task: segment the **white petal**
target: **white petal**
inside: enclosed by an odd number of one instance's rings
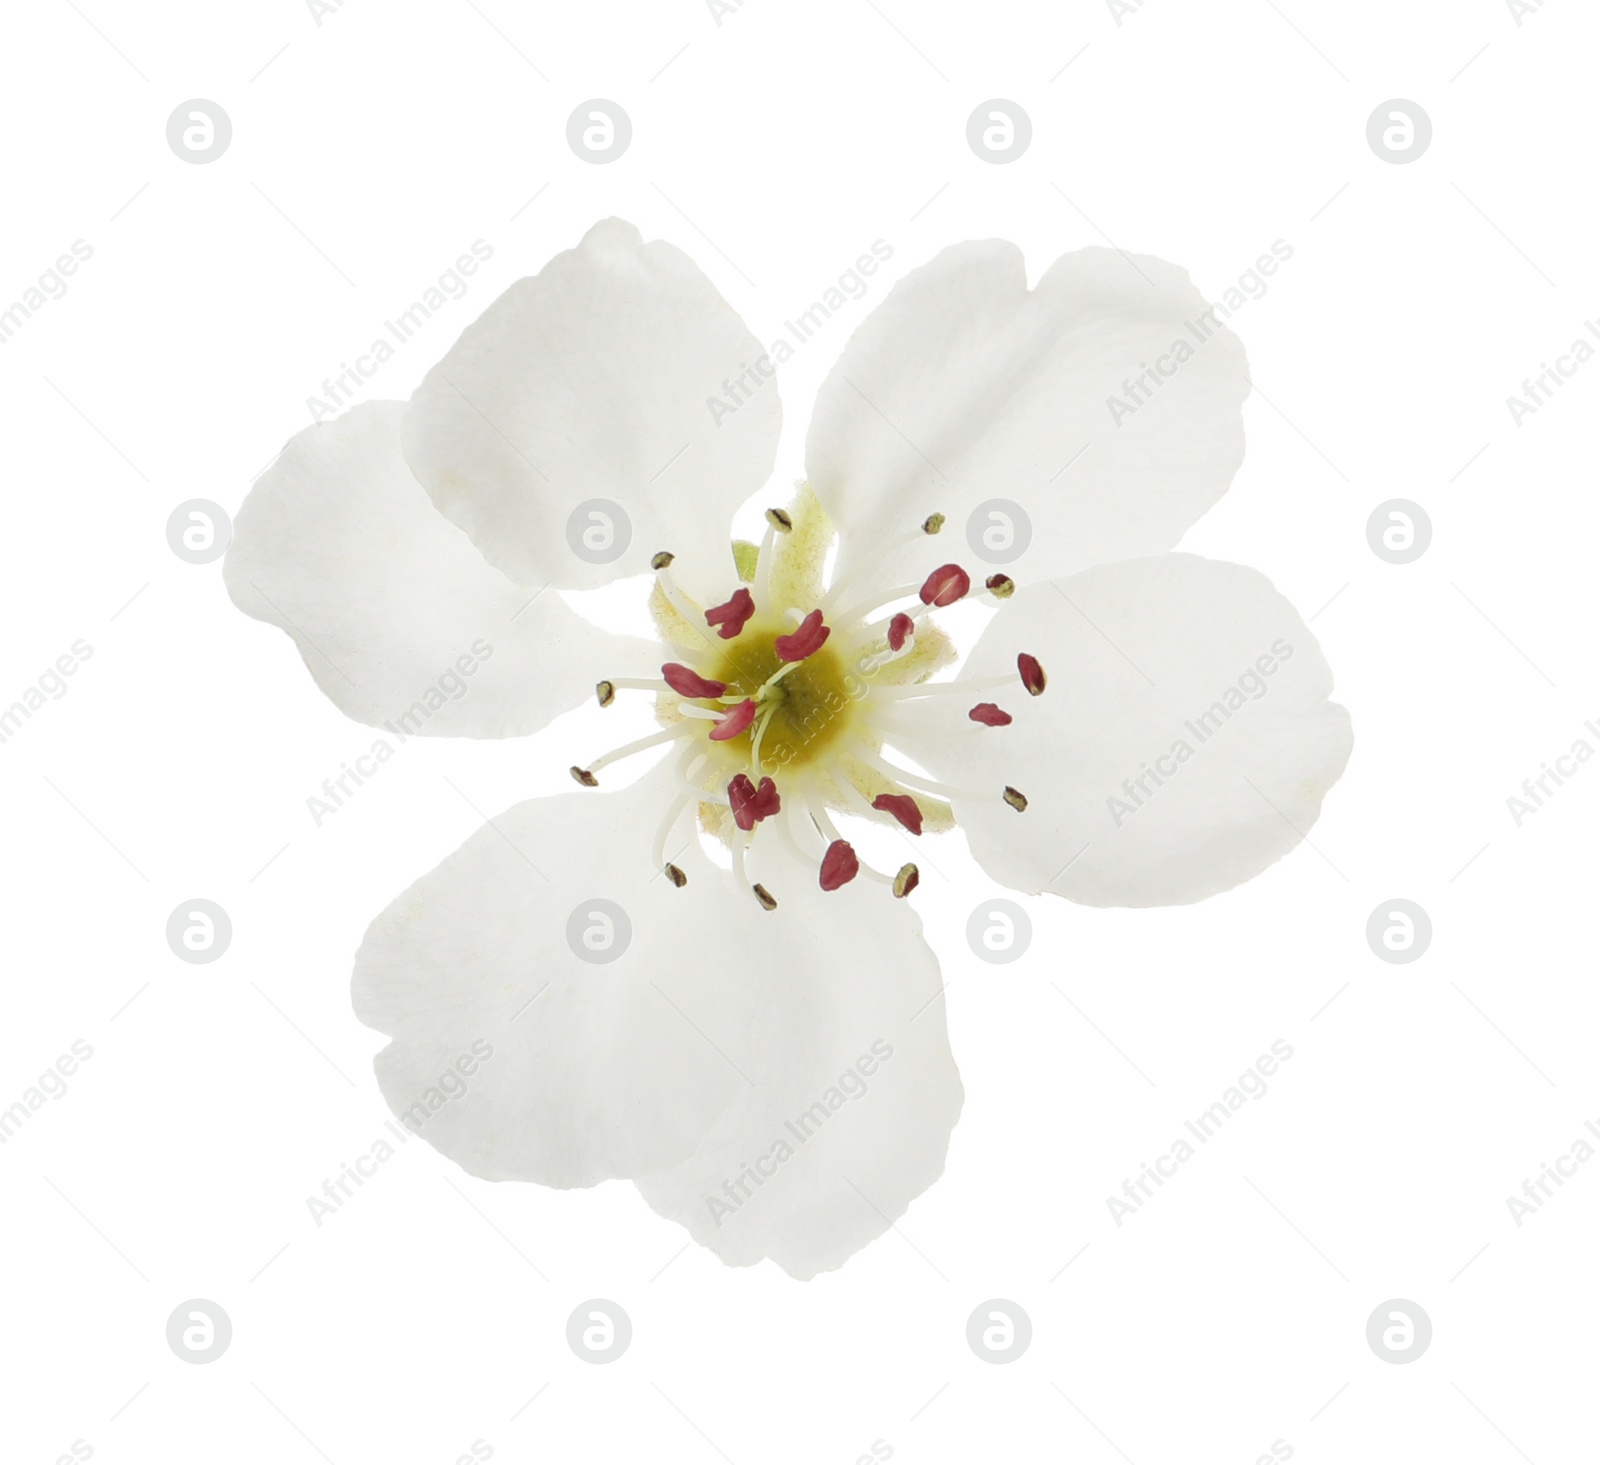
[[[750,1018],[741,963],[762,933],[763,912],[751,898],[736,896],[695,847],[678,858],[690,879],[682,890],[650,866],[652,837],[670,789],[662,767],[628,789],[528,801],[507,810],[403,894],[373,922],[357,955],[352,992],[358,1018],[394,1039],[375,1059],[380,1088],[396,1116],[421,1118],[419,1133],[443,1153],[478,1177],[573,1187],[672,1165],[690,1153],[716,1115],[748,1086],[735,1064]],[[602,963],[580,959],[585,940],[617,958]],[[455,1066],[477,1054],[471,1075]]]
[[[237,517],[223,575],[238,608],[291,634],[318,685],[347,715],[376,727],[391,723],[402,733],[499,737],[530,733],[590,695],[599,678],[647,673],[656,648],[603,633],[574,614],[553,590],[535,596],[489,566],[463,533],[440,515],[408,469],[398,446],[402,403],[374,402],[297,434],[253,487]]]
[[[1020,505],[1031,524],[1031,548],[1005,565],[1020,581],[1059,577],[1097,563],[1165,551],[1225,492],[1244,455],[1241,403],[1248,390],[1244,349],[1179,268],[1152,257],[1094,247],[1058,258],[1030,294],[1021,253],[1009,243],[991,241],[957,244],[900,281],[856,331],[820,391],[807,443],[809,483],[840,530],[842,566],[916,527],[930,512],[945,512],[961,558],[968,558],[969,521],[979,507],[997,499]],[[930,568],[924,545],[895,554],[892,579],[916,581]],[[1150,397],[1118,419],[1107,404],[1114,395],[1132,401],[1124,387],[1148,368]],[[980,523],[1005,553],[1006,526],[984,515]]]
[[[1328,700],[1334,680],[1316,640],[1289,603],[1255,570],[1179,553],[1094,568],[1070,579],[1025,587],[997,614],[975,648],[963,677],[1014,674],[1019,651],[1037,656],[1050,679],[1042,697],[1030,698],[1021,686],[942,699],[935,717],[945,728],[905,751],[952,783],[973,791],[1018,787],[1030,802],[1021,815],[1003,803],[956,799],[956,814],[977,859],[994,879],[1028,893],[1048,890],[1092,906],[1144,906],[1196,902],[1250,879],[1299,844],[1318,818],[1323,797],[1343,772],[1353,741],[1347,711]],[[968,705],[991,700],[1016,717],[1008,728],[961,724]]]
[[[734,580],[727,528],[733,510],[766,481],[774,461],[781,420],[776,382],[756,371],[764,349],[689,256],[661,240],[645,244],[634,226],[613,218],[593,227],[576,248],[557,255],[539,275],[515,283],[471,326],[417,390],[405,426],[405,450],[412,467],[443,512],[468,533],[488,559],[520,584],[588,589],[645,569],[654,552],[667,550],[714,571],[716,587]],[[630,524],[629,548],[616,560],[589,564],[568,546],[569,517],[596,499],[621,506]],[[718,417],[707,404],[715,397],[728,409]],[[747,372],[747,400],[735,380]],[[606,526],[595,521],[602,554]],[[731,407],[724,384],[736,385]]]
[[[942,1172],[950,1132],[958,1119],[964,1093],[948,1043],[938,967],[909,905],[863,877],[831,894],[820,891],[815,870],[786,857],[764,830],[756,846],[765,863],[755,872],[780,900],[766,920],[771,932],[743,969],[757,1015],[738,1062],[750,1078],[689,1160],[636,1181],[647,1201],[731,1265],[749,1265],[768,1257],[801,1280],[836,1267],[888,1229]]]

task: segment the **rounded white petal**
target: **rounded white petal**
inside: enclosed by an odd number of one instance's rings
[[[807,442],[808,480],[841,533],[841,568],[939,511],[945,514],[960,557],[974,570],[986,563],[1029,581],[1061,576],[1100,563],[1166,551],[1226,491],[1245,451],[1240,406],[1249,389],[1244,349],[1181,269],[1156,258],[1097,247],[1062,256],[1029,292],[1022,254],[1007,242],[956,244],[900,281],[854,334],[820,391]],[[1020,506],[1032,531],[1028,549],[1014,556],[1025,530],[1015,513],[979,514],[972,532],[989,535],[989,558],[968,550],[969,528],[978,509],[995,502]],[[929,566],[923,548],[895,554],[891,578],[916,582]]]
[[[975,792],[1017,787],[1030,802],[1022,814],[1003,803],[957,798],[954,809],[975,856],[995,880],[1028,893],[1049,891],[1092,906],[1147,906],[1196,902],[1250,879],[1299,844],[1317,820],[1323,798],[1344,770],[1352,742],[1349,715],[1329,699],[1334,679],[1315,639],[1290,603],[1255,570],[1180,553],[1097,567],[1065,580],[1027,586],[992,619],[962,674],[965,679],[1015,673],[1019,651],[1037,656],[1049,679],[1044,695],[1032,699],[1020,685],[944,699],[928,716],[941,728],[905,750],[948,782]],[[967,707],[992,700],[1016,718],[1011,726],[991,728],[965,721]]]
[[[239,513],[223,572],[228,591],[240,609],[289,633],[319,686],[342,711],[360,721],[410,734],[500,737],[531,733],[591,694],[600,677],[647,672],[655,648],[603,633],[573,613],[553,590],[535,596],[490,566],[462,532],[439,514],[408,468],[398,446],[402,403],[375,402],[298,433],[253,487]]]
[[[441,511],[464,529],[489,560],[520,584],[589,589],[644,570],[655,552],[667,550],[734,582],[727,530],[732,511],[765,482],[773,466],[781,421],[777,388],[762,346],[690,258],[663,240],[644,243],[634,226],[612,218],[594,226],[577,247],[557,255],[538,275],[513,284],[464,334],[416,390],[404,430],[406,457]],[[627,517],[627,551],[609,560],[620,524],[588,519],[585,506],[601,501],[619,506]],[[595,535],[597,563],[581,558],[568,541],[573,515]]]
[[[831,894],[819,890],[816,870],[787,857],[768,831],[757,840],[762,861],[753,871],[780,900],[764,921],[769,933],[742,967],[756,1016],[738,1062],[753,1083],[741,1087],[690,1158],[635,1182],[654,1210],[680,1223],[730,1265],[750,1265],[768,1257],[800,1280],[836,1267],[888,1229],[939,1176],[964,1095],[948,1042],[939,971],[913,910],[864,876]]]
[[[393,1039],[374,1061],[380,1087],[395,1115],[474,1176],[574,1188],[657,1169],[689,1155],[715,1117],[745,1090],[743,1036],[752,1022],[742,964],[761,936],[763,911],[748,897],[738,898],[696,848],[678,857],[690,880],[682,890],[651,866],[651,838],[672,789],[661,768],[630,788],[527,801],[504,812],[398,898],[369,928],[356,959],[352,988],[357,1017]]]

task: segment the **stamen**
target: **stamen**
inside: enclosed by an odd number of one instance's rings
[[[770,894],[762,884],[757,883],[751,887],[752,893],[766,911],[771,912],[777,908],[778,902],[776,898]]]
[[[923,831],[923,815],[915,800],[908,795],[881,794],[872,800],[871,808],[880,812],[887,813],[913,835],[920,836]]]
[[[937,569],[930,574],[918,592],[921,599],[926,605],[942,608],[954,603],[967,595],[970,589],[970,577],[959,565],[949,564]]]
[[[616,688],[614,682],[607,680],[602,680],[596,684],[596,694],[599,705],[603,708],[610,706],[614,700]]]
[[[853,565],[834,581],[822,601],[822,608],[826,611],[836,604],[845,589],[858,581],[867,570],[875,567],[898,550],[916,542],[919,538],[938,534],[945,523],[945,516],[940,512],[929,516],[918,530],[892,539],[880,549]],[[881,604],[898,596],[892,594],[873,600],[872,605]]]
[[[981,703],[971,709],[968,716],[971,721],[991,727],[1000,727],[1010,725],[1014,719],[994,703]]]
[[[886,638],[890,649],[895,652],[899,652],[913,634],[915,627],[915,622],[911,616],[902,612],[897,614],[891,619]]]
[[[721,742],[730,740],[746,730],[756,716],[757,706],[752,699],[746,698],[721,717],[717,725],[709,735],[711,740]]]
[[[774,642],[774,648],[781,661],[788,663],[801,662],[819,650],[831,634],[830,628],[823,623],[823,613],[819,608],[810,612],[792,634],[777,637]]]
[[[973,692],[1014,685],[1013,680],[1009,675],[984,678],[968,679],[940,682],[915,683],[898,686],[875,688],[873,694],[874,698],[899,699],[958,694],[965,695]]]
[[[675,557],[664,552],[652,558],[652,566],[657,572],[657,586],[684,622],[704,638],[709,640],[700,628],[699,620],[701,612],[677,586],[668,568]]]
[[[958,799],[993,802],[996,796],[992,794],[956,788],[920,776],[895,766],[866,748],[858,747],[852,755],[860,761],[882,773],[887,777],[906,786],[919,789],[947,801]]]
[[[860,871],[859,861],[851,845],[842,839],[835,839],[829,846],[822,860],[819,870],[819,884],[826,893],[837,890],[855,878]]]
[[[806,801],[807,813],[825,840],[829,842],[823,858],[823,878],[826,882],[828,859],[833,858],[840,862],[842,869],[847,868],[849,872],[833,886],[823,883],[823,889],[828,890],[853,880],[857,874],[863,874],[873,881],[887,885],[891,883],[890,877],[861,862],[849,842],[843,839],[829,817],[825,806],[821,801]]]
[[[741,831],[750,832],[758,822],[780,813],[781,801],[773,779],[769,777],[762,778],[758,789],[746,774],[740,773],[728,785],[729,804],[736,824]]]
[[[793,528],[793,521],[790,515],[784,510],[780,508],[768,508],[764,514],[769,525],[776,530],[783,533],[790,533]]]
[[[1037,659],[1030,654],[1020,653],[1017,659],[1017,667],[1023,684],[1031,696],[1037,697],[1045,690],[1047,682],[1045,672]]]
[[[667,568],[674,562],[675,557],[671,552],[662,551],[653,555],[649,565],[651,569],[658,572]]]
[[[755,602],[749,589],[741,586],[728,601],[705,612],[704,619],[710,625],[717,628],[717,634],[724,640],[733,639],[740,635],[746,623],[755,613]]]
[[[1027,811],[1028,806],[1028,800],[1021,792],[1008,785],[1003,792],[1004,801],[1019,813]]]
[[[689,668],[677,663],[666,663],[661,668],[663,678],[668,686],[682,697],[694,699],[708,699],[721,697],[727,690],[727,683],[701,677]]]
[[[896,899],[903,899],[920,884],[920,876],[917,866],[913,863],[906,863],[898,872],[894,878],[892,889]]]
[[[989,576],[985,583],[986,590],[997,600],[1009,599],[1014,593],[1016,588],[1015,583],[1010,577],[999,573]]]
[[[658,826],[652,848],[653,854],[652,862],[654,866],[665,870],[675,885],[681,888],[686,882],[686,877],[676,866],[665,862],[665,852],[672,830],[694,797],[690,792],[681,792],[673,799],[665,817]],[[679,772],[685,766],[680,759]],[[678,870],[677,876],[672,875],[673,870]]]
[[[585,768],[575,765],[569,770],[576,781],[586,787],[596,787],[599,783],[594,774],[610,764],[666,742],[684,737],[695,731],[695,723],[689,722],[672,727],[612,750],[596,759]]]

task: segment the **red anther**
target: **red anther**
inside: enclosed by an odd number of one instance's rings
[[[692,699],[707,699],[721,696],[727,691],[727,683],[703,678],[682,664],[668,663],[661,667],[662,676],[672,690],[681,696]]]
[[[968,715],[970,720],[991,727],[1001,727],[1011,724],[1013,720],[1012,716],[993,703],[981,703],[971,709]]]
[[[912,797],[901,794],[880,794],[872,802],[873,809],[888,813],[912,834],[920,836],[923,829],[923,813]]]
[[[945,607],[965,597],[970,589],[970,577],[959,565],[951,564],[940,567],[930,574],[919,592],[922,603],[937,607]]]
[[[759,822],[778,813],[782,805],[773,779],[769,777],[762,778],[759,788],[753,784],[747,775],[740,773],[730,782],[727,790],[734,820],[740,830],[748,832]]]
[[[718,635],[723,639],[733,639],[741,633],[745,624],[754,614],[755,606],[751,592],[746,588],[739,588],[728,601],[705,612],[705,618],[708,624],[718,628]]]
[[[831,633],[830,628],[823,624],[822,610],[816,609],[806,616],[794,632],[775,639],[774,648],[781,661],[786,663],[803,661],[821,648]]]
[[[819,876],[820,887],[825,891],[830,892],[839,888],[853,880],[859,872],[859,861],[851,845],[845,840],[834,840],[829,846],[821,862]]]
[[[757,709],[754,701],[748,698],[728,710],[726,715],[719,720],[709,733],[710,740],[721,742],[730,740],[746,730],[754,720]]]
[[[887,639],[890,649],[898,653],[912,635],[915,628],[915,622],[910,615],[902,612],[896,614],[891,620],[887,634]]]
[[[1030,654],[1022,653],[1017,656],[1017,666],[1022,682],[1029,694],[1036,697],[1042,694],[1046,686],[1046,676],[1038,660]]]

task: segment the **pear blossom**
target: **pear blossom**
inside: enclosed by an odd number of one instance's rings
[[[733,513],[769,487],[782,422],[777,387],[762,380],[733,413],[705,407],[764,354],[754,335],[685,253],[610,219],[491,304],[405,402],[371,402],[297,434],[253,487],[237,518],[224,578],[239,609],[288,633],[320,688],[356,721],[446,736],[523,737],[593,696],[603,708],[643,698],[659,730],[571,760],[572,792],[518,803],[475,834],[373,920],[354,962],[355,1013],[390,1039],[374,1067],[393,1111],[471,1175],[565,1188],[631,1178],[648,1204],[732,1266],[771,1259],[797,1279],[835,1268],[890,1227],[940,1175],[963,1101],[937,965],[916,912],[917,860],[878,870],[851,843],[851,821],[875,821],[918,844],[959,827],[980,867],[1000,885],[1095,906],[1184,905],[1249,881],[1301,841],[1350,754],[1351,728],[1318,645],[1293,607],[1255,570],[1173,551],[1180,537],[1226,490],[1243,457],[1244,349],[1223,325],[1177,354],[1178,328],[1209,308],[1181,269],[1099,248],[1063,255],[1030,291],[1019,251],[995,240],[956,245],[899,281],[853,335],[817,395],[800,486],[769,505],[759,546],[731,544]],[[560,595],[639,576],[658,639],[620,637],[589,623]],[[1021,505],[1032,527],[1028,547],[999,574],[975,555],[966,526],[996,499]],[[629,550],[607,563],[575,552],[566,535],[572,514],[595,502],[623,510]],[[955,604],[984,606],[988,622],[963,663],[939,616]],[[415,702],[470,647],[471,694]],[[1134,414],[1106,407],[1143,370],[1147,398]]]

